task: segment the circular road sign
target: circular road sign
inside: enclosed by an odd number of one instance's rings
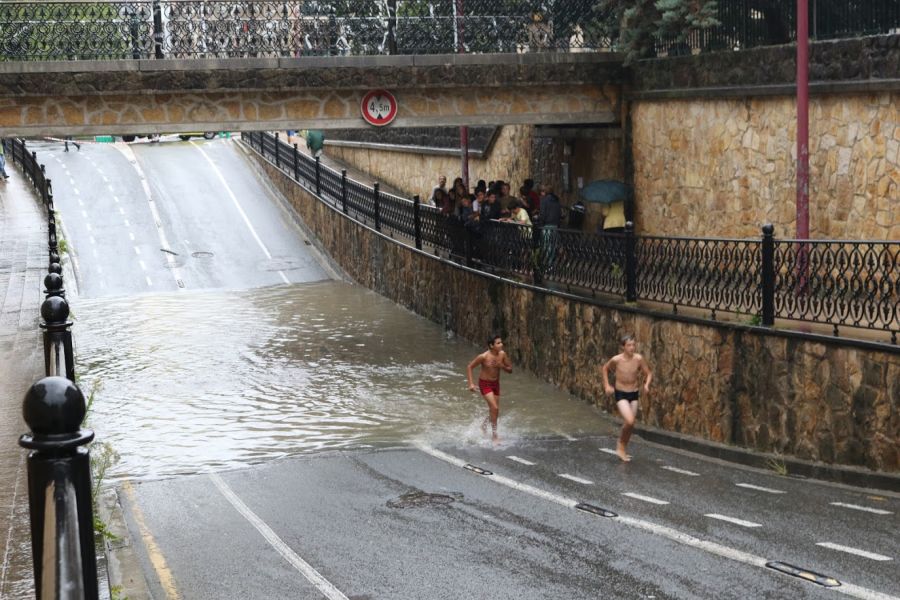
[[[367,93],[363,98],[361,104],[361,110],[364,120],[370,124],[376,126],[384,126],[392,122],[397,114],[397,102],[394,96],[389,92],[385,90],[374,90]]]

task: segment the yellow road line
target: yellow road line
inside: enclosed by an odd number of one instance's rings
[[[167,600],[181,600],[181,596],[176,587],[174,578],[161,551],[155,541],[144,519],[143,514],[138,505],[133,487],[129,481],[122,484],[122,488],[128,498],[131,505],[132,513],[140,531],[141,537],[151,563],[156,573]]]

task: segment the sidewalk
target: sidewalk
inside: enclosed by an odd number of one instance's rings
[[[43,280],[48,268],[47,221],[44,209],[29,183],[19,170],[7,163],[10,180],[0,183],[0,598],[16,600],[34,597],[28,510],[27,476],[25,469],[26,452],[18,446],[18,437],[27,430],[21,415],[21,406],[24,395],[30,385],[43,376],[42,345],[38,326],[40,306],[43,300]]]

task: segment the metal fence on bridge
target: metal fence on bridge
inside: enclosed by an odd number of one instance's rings
[[[837,336],[840,326],[887,332],[893,345],[900,331],[900,241],[807,240],[774,239],[772,226],[765,226],[760,239],[689,238],[636,235],[630,229],[624,234],[595,234],[563,229],[542,232],[539,223],[532,229],[505,222],[485,223],[476,231],[466,227],[455,217],[444,215],[437,208],[381,192],[377,185],[369,186],[352,180],[280,140],[277,134],[254,132],[242,135],[255,150],[325,202],[353,218],[401,242],[429,249],[459,262],[541,286],[588,297],[604,294],[619,296],[630,302],[638,300],[705,310],[715,319],[718,312],[743,315],[751,324],[774,325],[775,318],[830,325]]]
[[[334,3],[291,2],[272,0],[131,0],[87,2],[0,2],[0,55],[3,60],[83,60],[145,58],[239,58],[399,54],[474,53],[601,50],[610,47],[600,25],[606,14],[596,11],[594,0],[436,0],[357,1],[350,9],[336,9]]]

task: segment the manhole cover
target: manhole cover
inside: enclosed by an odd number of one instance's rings
[[[211,258],[215,255],[211,252],[203,251],[192,252],[191,256],[195,258]]]
[[[430,493],[418,491],[405,494],[396,499],[391,500],[387,502],[387,506],[391,508],[416,508],[430,506],[439,506],[449,504],[459,499],[463,496],[459,493],[443,494]]]

